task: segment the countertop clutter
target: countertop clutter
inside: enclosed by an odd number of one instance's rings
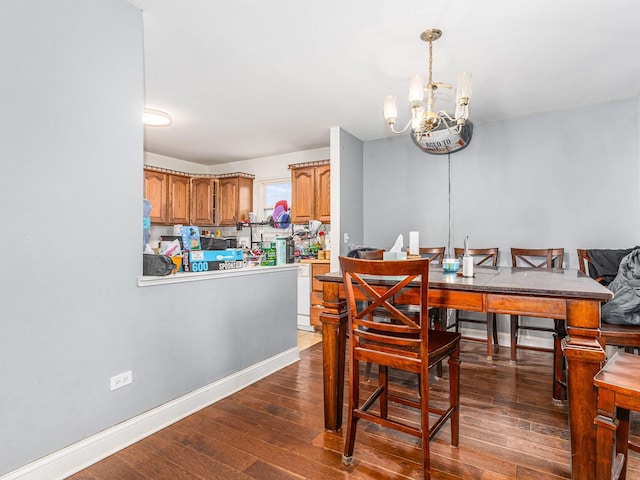
[[[258,267],[270,267],[297,263],[301,261],[308,262],[315,261],[328,263],[329,251],[323,249],[324,243],[319,243],[314,250],[301,252],[291,237],[278,237],[272,240],[252,242],[251,248],[234,248],[238,244],[211,234],[211,231],[200,231],[198,226],[175,226],[173,236],[162,236],[158,247],[153,249],[146,242],[144,253],[143,276],[161,276],[179,273],[187,274],[235,270]]]

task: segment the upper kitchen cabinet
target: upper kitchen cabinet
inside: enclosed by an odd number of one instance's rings
[[[191,179],[191,225],[210,226],[215,224],[215,198],[216,180],[213,178],[204,178],[200,177]]]
[[[236,222],[245,220],[249,218],[249,214],[253,209],[253,176],[245,174],[235,173],[218,177],[219,194],[218,198],[219,220],[218,224],[222,226],[236,225]]]
[[[299,224],[307,223],[311,220],[316,220],[326,223],[330,223],[330,163],[328,161],[319,163],[291,165],[289,167],[292,172],[292,194],[291,209],[292,223]]]
[[[190,217],[189,213],[190,187],[190,178],[186,176],[181,176],[168,174],[168,200],[169,204],[168,211],[168,224],[189,224]]]
[[[149,170],[144,170],[144,197],[151,203],[150,222],[163,224],[167,223],[168,213],[168,203],[167,199],[168,185],[168,181],[166,173]]]
[[[152,223],[159,224],[189,224],[189,206],[190,184],[188,176],[176,175],[158,171],[145,169],[144,174],[144,193],[145,197],[151,204],[150,219]]]

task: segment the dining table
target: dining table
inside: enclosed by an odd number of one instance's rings
[[[571,451],[571,471],[573,479],[588,480],[595,478],[596,439],[594,425],[597,399],[593,384],[593,378],[606,361],[605,352],[600,342],[600,305],[613,297],[612,292],[580,271],[572,269],[539,269],[508,267],[475,267],[473,277],[467,278],[458,273],[445,272],[441,266],[435,265],[430,267],[428,282],[428,302],[430,307],[500,314],[548,318],[566,321],[567,336],[562,341],[563,354],[566,360],[566,382]],[[324,308],[320,316],[323,340],[324,423],[327,430],[336,431],[341,428],[345,369],[345,356],[348,317],[342,276],[340,272],[331,272],[314,277],[322,283],[322,304]],[[417,303],[420,281],[412,283],[393,299],[402,304]],[[378,282],[385,283],[384,277]]]

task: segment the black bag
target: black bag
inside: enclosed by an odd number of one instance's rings
[[[143,254],[143,275],[154,276],[163,276],[168,275],[175,269],[175,265],[171,259],[168,256],[160,254]]]
[[[206,237],[201,237],[200,241],[202,250],[224,250],[227,248],[227,244],[226,240],[222,238]]]

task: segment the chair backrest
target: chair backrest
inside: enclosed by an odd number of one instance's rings
[[[341,256],[339,260],[343,276],[349,322],[351,349],[369,350],[393,363],[400,368],[408,362],[413,362],[426,356],[428,344],[428,281],[429,259],[389,260],[384,261],[357,259]],[[426,279],[420,283],[420,313],[418,317],[409,317],[393,305],[393,297],[398,294],[411,282],[419,279]],[[377,309],[385,309],[391,322],[374,322],[370,313]],[[371,285],[372,280],[384,277],[382,284]]]
[[[592,272],[595,272],[592,261],[587,249],[577,249],[578,261],[578,266],[580,271],[588,275],[592,276],[597,282],[601,283],[603,279],[602,277],[597,275],[593,277]]]
[[[511,248],[512,266],[515,267],[542,268],[563,268],[564,248],[525,249],[521,248]]]
[[[361,259],[372,260],[381,260],[383,259],[384,249],[378,249],[376,250],[360,251],[359,254],[359,258]]]
[[[634,348],[640,348],[640,328],[636,326],[609,324],[604,317],[601,326],[601,334],[600,341],[603,345],[611,345],[620,347],[624,347],[626,351],[632,352]],[[580,271],[590,276],[599,283],[607,284],[604,278],[598,275],[598,272],[591,258],[587,249],[577,249],[578,261]]]
[[[442,264],[444,258],[446,247],[419,247],[419,251],[418,253],[421,257],[430,259],[431,264]],[[409,255],[416,254],[408,250],[407,253]]]
[[[476,248],[472,249],[468,249],[467,253],[474,258],[474,265],[497,266],[499,249],[497,248]],[[455,248],[454,253],[456,258],[462,257],[464,254],[464,248]]]

